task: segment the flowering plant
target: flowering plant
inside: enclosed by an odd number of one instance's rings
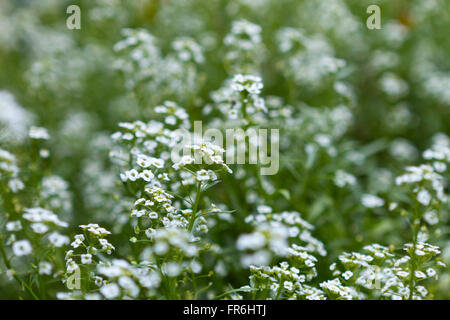
[[[65,0],[20,1],[2,0],[0,8],[0,54],[0,299],[377,299],[450,299],[449,177],[450,151],[448,112],[450,105],[450,41],[442,31],[450,28],[450,20],[445,18],[450,5],[446,0],[381,2],[381,29],[368,28],[365,2],[345,0],[303,1],[294,0],[78,1],[80,28],[68,28]]]

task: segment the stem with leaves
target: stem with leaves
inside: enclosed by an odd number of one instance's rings
[[[3,240],[0,234],[0,253],[3,259],[5,265],[7,269],[12,271],[12,275],[17,282],[36,300],[40,300],[39,299],[32,289],[13,269],[9,259],[8,258],[3,244]]]
[[[201,192],[201,181],[197,182],[196,195],[196,197],[193,205],[192,214],[190,218],[188,231],[191,232],[194,226],[195,221],[197,217],[198,208],[200,200]]]

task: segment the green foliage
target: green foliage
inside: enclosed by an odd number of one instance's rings
[[[290,0],[178,1],[136,0],[76,1],[81,10],[81,30],[68,30],[66,9],[72,1],[50,0],[2,0],[0,4],[0,229],[0,298],[27,299],[450,299],[450,254],[448,188],[450,153],[450,63],[449,55],[450,3],[444,0],[422,1]],[[242,133],[280,130],[267,151],[272,164],[278,164],[276,174],[261,174],[268,164],[250,162],[259,142]],[[173,157],[185,136],[194,137],[197,120],[205,130],[214,129],[225,137],[227,130],[234,129],[233,148],[204,137],[184,146],[190,156]],[[381,7],[381,30],[366,28],[367,7],[373,3]],[[245,164],[230,163],[225,155],[242,150]]]

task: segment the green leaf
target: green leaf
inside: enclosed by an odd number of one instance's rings
[[[290,201],[291,197],[290,192],[288,190],[284,189],[279,189],[278,192],[279,193],[287,200]]]

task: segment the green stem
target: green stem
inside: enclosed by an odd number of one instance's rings
[[[199,202],[200,202],[201,188],[201,182],[198,182],[197,185],[196,195],[195,202],[194,202],[192,214],[190,218],[188,231],[191,232],[193,228],[197,214]]]
[[[415,223],[418,219],[417,210],[417,208],[416,208],[414,216],[413,225],[413,246],[411,254],[410,268],[409,289],[409,295],[408,300],[412,300],[415,286],[414,275],[415,277],[416,265],[416,251],[418,234],[420,227],[420,222]]]
[[[13,269],[9,260],[7,257],[5,249],[3,243],[2,239],[0,237],[0,253],[3,259],[4,263],[8,270],[12,270],[14,274],[12,274],[16,281],[18,281],[21,286],[26,289],[31,296],[36,300],[40,300],[39,299],[33,291],[30,286],[28,286],[22,278],[18,275],[17,275]]]
[[[197,298],[197,291],[196,278],[194,272],[191,271],[192,280],[193,290],[194,296],[194,300],[198,299]]]
[[[281,284],[280,284],[276,294],[275,300],[278,300],[280,296],[282,291],[282,287]],[[281,281],[280,283],[282,283]]]

